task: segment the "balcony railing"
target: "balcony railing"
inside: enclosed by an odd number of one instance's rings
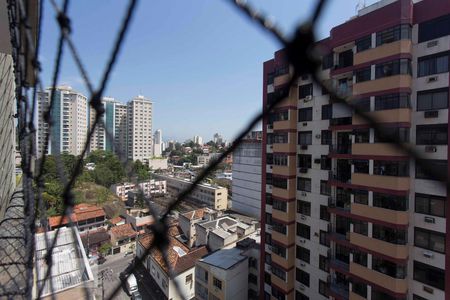
[[[348,125],[351,125],[352,123],[352,117],[345,117],[341,118],[334,118],[330,119],[330,126]]]
[[[330,284],[329,288],[332,293],[336,295],[338,295],[345,299],[349,299],[349,289],[348,285],[342,284],[343,283],[338,283],[334,281],[333,280]]]
[[[329,145],[329,151],[330,153],[339,154],[351,154],[351,144],[331,144],[333,145]]]
[[[338,181],[345,183],[351,183],[351,173],[349,172],[338,172],[330,171],[329,174],[329,180],[333,180]]]

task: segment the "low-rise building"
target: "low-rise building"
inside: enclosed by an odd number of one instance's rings
[[[111,241],[112,249],[111,247],[112,254],[122,253],[136,250],[136,238],[138,233],[134,230],[130,223],[117,226],[113,227],[110,230]]]
[[[70,218],[75,226],[77,226],[78,230],[81,232],[89,230],[93,230],[101,228],[101,227],[106,228],[106,216],[104,210],[100,207],[92,204],[82,203],[74,206],[73,212]],[[65,216],[54,216],[48,218],[49,230],[53,230],[60,227],[66,227],[70,222],[69,218]]]
[[[148,167],[155,171],[156,170],[167,170],[168,168],[168,159],[166,158],[159,157],[157,158],[152,158],[147,160]]]
[[[177,300],[186,299],[191,299],[195,297],[195,264],[199,259],[208,254],[208,250],[204,246],[192,249],[189,248],[173,236],[169,234],[169,243],[166,254],[169,266],[166,266],[162,253],[156,249],[152,250],[148,256],[143,261],[149,275],[157,284],[164,294],[167,299]],[[137,246],[137,257],[142,257],[150,247],[153,241],[153,234],[149,233],[140,237]],[[177,283],[183,295],[178,295],[175,285]],[[174,276],[170,277],[170,272]]]
[[[110,187],[110,190],[114,193],[123,201],[129,201],[129,192],[133,192],[137,193],[139,192],[143,192],[145,196],[149,197],[152,195],[162,195],[167,192],[166,183],[165,181],[160,181],[152,179],[136,184],[134,183],[121,183],[115,184]]]
[[[125,218],[127,224],[131,224],[134,230],[141,234],[145,233],[148,226],[154,223],[154,219],[151,215],[149,209],[145,208],[147,209],[128,209],[127,212],[122,214],[121,217]]]
[[[104,244],[109,243],[110,243],[110,236],[106,230],[107,229],[101,228],[100,229],[92,231],[88,231],[81,235],[81,239],[84,247],[87,250],[91,253],[97,253],[99,248]]]
[[[226,188],[220,186],[203,183],[198,185],[190,195],[185,199],[192,202],[199,206],[205,206],[217,210],[226,210],[228,205],[227,198],[228,200],[228,192]],[[179,178],[169,175],[154,174],[155,177],[160,180],[165,180],[167,183],[167,192],[174,197],[177,197],[179,193],[187,189],[192,183],[189,179],[185,179]]]
[[[211,160],[212,160],[220,156],[220,153],[209,153],[207,152],[201,155],[197,156],[197,164],[201,166],[205,166],[209,164]]]
[[[194,245],[196,234],[195,228],[195,224],[200,222],[209,221],[216,219],[220,212],[207,208],[199,209],[184,213],[179,215],[179,225],[183,233],[186,238],[187,242],[186,242],[189,247],[191,247]]]
[[[111,191],[115,194],[123,201],[127,201],[128,197],[128,193],[129,191],[133,191],[135,187],[135,184],[133,183],[116,183],[118,184],[113,184],[110,188]]]
[[[123,218],[119,216],[108,220],[109,224],[112,226],[117,226],[125,224],[126,222],[125,218]]]

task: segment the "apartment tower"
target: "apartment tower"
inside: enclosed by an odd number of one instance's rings
[[[154,148],[153,156],[157,157],[161,157],[162,153],[162,131],[161,129],[157,129],[154,134],[154,138],[153,142]]]
[[[148,99],[140,95],[130,101],[127,105],[127,118],[128,122],[127,125],[128,130],[127,139],[127,151],[128,159],[135,161],[138,160],[145,162],[152,157],[153,152],[152,149],[152,107],[153,103]]]
[[[43,156],[45,137],[48,131],[48,125],[44,121],[43,116],[51,100],[51,96],[52,90],[55,94],[51,114],[53,122],[50,134],[50,141],[47,154],[63,153],[64,152],[75,155],[80,155],[84,149],[87,137],[88,117],[87,98],[82,94],[74,90],[68,86],[60,86],[53,89],[49,88],[43,92],[38,92],[38,156]]]
[[[267,299],[415,299],[450,299],[450,224],[446,218],[450,213],[446,185],[422,170],[420,165],[427,165],[437,172],[448,174],[449,67],[450,45],[450,3],[446,0],[384,0],[359,10],[356,16],[332,29],[329,37],[316,43],[323,55],[320,76],[353,104],[374,118],[388,135],[414,148],[424,160],[417,162],[379,135],[360,117],[343,105],[336,104],[309,76],[300,77],[293,88],[287,86],[292,69],[286,62],[282,50],[275,53],[274,58],[264,63],[263,88],[263,105],[267,105],[279,95],[288,95],[287,100],[279,104],[263,122],[262,185],[262,203],[261,294]]]

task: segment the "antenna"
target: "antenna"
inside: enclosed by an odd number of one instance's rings
[[[358,11],[361,9],[366,7],[366,0],[358,0],[358,2],[355,8],[355,14],[358,14]]]

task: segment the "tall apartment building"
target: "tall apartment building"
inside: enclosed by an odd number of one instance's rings
[[[152,107],[153,103],[148,99],[140,95],[131,100],[127,105],[127,117],[128,121],[127,125],[128,129],[127,142],[127,151],[128,159],[135,161],[138,160],[145,162],[152,157],[152,137],[153,133],[152,128]]]
[[[87,137],[88,121],[88,115],[87,98],[82,94],[74,90],[68,86],[61,86],[54,88],[48,88],[43,92],[38,92],[38,155],[42,156],[43,148],[45,140],[45,136],[48,131],[48,126],[44,121],[43,116],[51,100],[51,94],[53,90],[55,94],[54,99],[55,102],[52,107],[51,115],[54,122],[50,134],[50,141],[48,150],[48,154],[60,153],[65,152],[75,155],[80,155],[84,148]]]
[[[198,145],[202,146],[203,144],[203,138],[201,136],[195,135],[193,139],[193,142],[197,145]]]
[[[157,157],[161,157],[162,153],[162,131],[163,130],[159,129],[155,131],[153,143],[154,147],[153,146],[154,153],[153,151],[153,156]]]
[[[260,216],[261,208],[261,166],[262,152],[261,135],[256,132],[253,132],[246,137],[233,153],[233,157],[232,172],[233,176],[232,185],[232,210],[242,214],[258,218]]]
[[[99,150],[114,151],[115,146],[116,126],[115,124],[116,120],[116,104],[123,105],[113,98],[108,97],[104,97],[101,102],[105,110],[104,114],[95,129],[91,139],[90,146],[91,151],[95,150]],[[89,117],[90,121],[90,127],[92,127],[96,114],[95,110],[90,106],[90,113]],[[108,130],[109,134],[105,131]]]
[[[127,105],[123,103],[117,102],[119,103],[115,103],[115,124],[114,147],[114,152],[118,155],[120,159],[127,159],[127,133],[128,131]]]
[[[418,164],[394,146],[383,141],[365,121],[343,106],[334,103],[327,93],[311,81],[309,76],[300,77],[293,89],[286,86],[292,71],[284,58],[283,51],[278,51],[273,59],[264,63],[263,105],[269,104],[277,95],[288,94],[288,99],[279,105],[263,123],[262,211],[262,251],[261,293],[267,299],[450,299],[450,223],[445,219],[450,213],[445,185],[422,171]],[[323,52],[322,78],[330,83],[344,96],[354,96],[349,101],[368,113],[393,137],[415,148],[424,159],[421,163],[431,166],[436,172],[448,173],[448,151],[450,24],[450,2],[438,0],[383,0],[360,10],[355,17],[331,30],[330,37],[318,42]]]

